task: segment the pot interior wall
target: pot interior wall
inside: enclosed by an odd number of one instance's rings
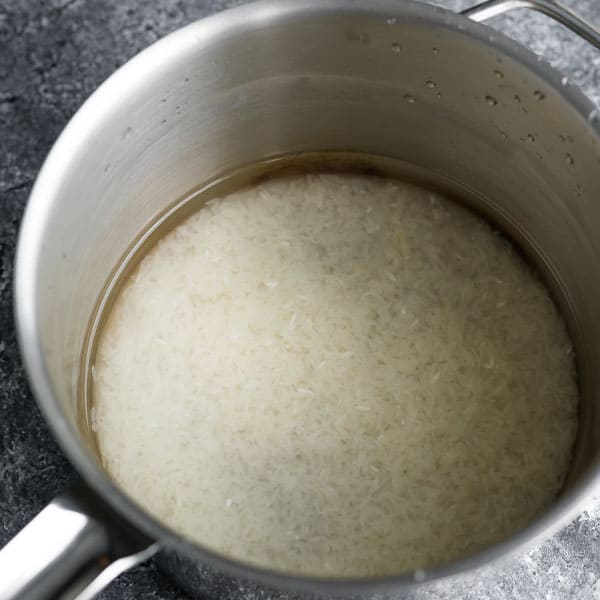
[[[90,317],[106,282],[132,241],[169,205],[200,185],[243,165],[271,157],[304,152],[356,152],[390,158],[410,164],[439,182],[463,186],[464,199],[504,227],[530,254],[553,283],[555,295],[567,317],[577,349],[583,398],[581,435],[572,479],[591,462],[599,435],[596,406],[600,398],[600,319],[594,318],[600,291],[600,210],[598,199],[600,184],[598,133],[567,101],[559,82],[541,79],[518,60],[519,49],[510,51],[501,37],[494,43],[491,31],[434,8],[380,1],[340,11],[327,2],[282,3],[280,10],[256,10],[254,20],[222,14],[159,43],[114,76],[78,114],[59,143],[47,169],[57,166],[58,186],[48,189],[44,202],[53,208],[40,216],[44,239],[36,256],[36,311],[46,364],[56,394],[76,427],[79,364]]]

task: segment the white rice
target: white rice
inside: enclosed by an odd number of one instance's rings
[[[299,574],[351,577],[394,574],[459,558],[504,537],[527,523],[553,500],[564,481],[576,432],[577,387],[571,346],[564,325],[545,288],[508,243],[474,214],[429,191],[389,180],[354,176],[312,175],[267,182],[214,201],[169,233],[150,251],[121,292],[101,337],[94,369],[94,423],[104,464],[109,473],[140,505],[179,532],[206,547],[248,563]]]

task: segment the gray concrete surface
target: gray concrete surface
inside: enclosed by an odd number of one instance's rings
[[[53,441],[28,389],[17,350],[12,316],[11,293],[15,240],[27,194],[45,156],[58,133],[81,103],[109,74],[137,52],[165,34],[197,18],[243,2],[235,0],[45,0],[0,0],[0,547],[76,475]],[[440,583],[418,596],[419,600],[531,600],[600,599],[600,497],[591,500],[580,518],[542,546],[505,564],[461,579]],[[496,18],[492,24],[547,58],[594,100],[600,103],[600,53],[546,18],[521,11],[510,17]],[[106,600],[159,599],[171,600],[185,597],[151,562],[119,578],[100,596]],[[563,0],[595,23],[600,23],[600,0]],[[456,10],[474,3],[465,0],[438,0],[436,4]]]

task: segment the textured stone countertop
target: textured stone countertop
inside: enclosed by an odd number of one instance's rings
[[[143,48],[165,34],[196,19],[242,2],[232,0],[85,0],[0,0],[0,547],[6,542],[76,475],[50,435],[27,387],[16,344],[11,302],[14,248],[20,220],[30,187],[51,144],[81,103],[110,73]],[[416,597],[425,600],[600,599],[600,497],[591,500],[580,518],[540,547],[501,566],[463,579],[440,583]],[[544,56],[598,103],[600,99],[600,54],[569,32],[540,15],[519,11],[510,17],[496,18],[492,24]],[[161,598],[170,599],[186,597],[150,562],[119,578],[100,596],[105,599]],[[563,0],[587,18],[600,24],[600,0]],[[436,4],[457,10],[473,4],[474,0],[438,0]]]

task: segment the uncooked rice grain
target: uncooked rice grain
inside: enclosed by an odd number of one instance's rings
[[[564,323],[544,286],[505,238],[471,212],[433,192],[384,178],[316,174],[268,181],[211,202],[165,236],[147,254],[120,293],[101,336],[94,366],[94,423],[103,462],[110,475],[137,502],[176,531],[210,549],[247,563],[298,574],[347,577],[390,575],[463,557],[520,529],[552,502],[564,482],[576,433],[577,388],[573,354]]]

